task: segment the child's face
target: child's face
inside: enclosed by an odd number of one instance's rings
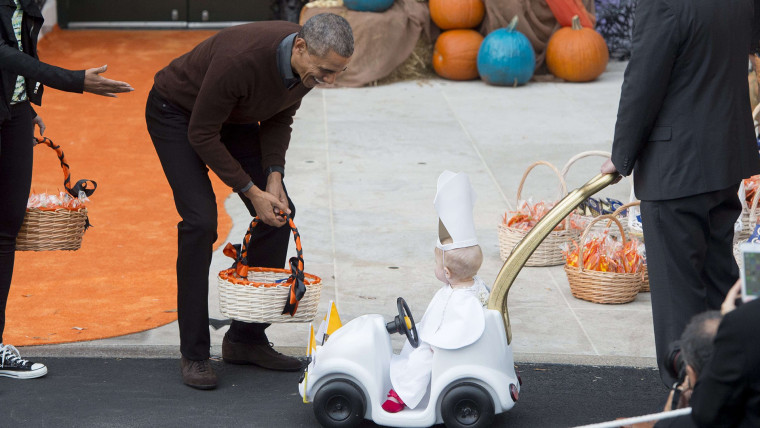
[[[445,274],[444,270],[443,261],[443,251],[436,247],[435,250],[435,261],[436,259],[435,275],[437,279],[446,284],[450,283]]]

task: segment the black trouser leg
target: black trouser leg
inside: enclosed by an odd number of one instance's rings
[[[182,220],[178,224],[178,255],[177,259],[178,317],[182,355],[191,360],[201,360],[209,358],[210,339],[208,313],[208,280],[213,244],[217,237],[217,204],[206,166],[189,144],[187,133],[189,119],[184,113],[162,100],[151,91],[146,108],[146,119],[147,127],[166,176],[172,189],[177,210]]]
[[[221,135],[222,141],[252,179],[255,186],[262,190],[266,189],[267,178],[262,168],[257,124],[249,125],[226,125],[222,128]],[[292,235],[290,229],[287,225],[279,228],[260,223],[255,228],[250,241],[248,255],[248,265],[259,267],[284,268],[286,262],[288,246]],[[232,321],[229,331],[229,339],[235,342],[252,343],[267,343],[268,341],[264,330],[271,324],[265,323],[248,323],[237,321]],[[253,217],[257,215],[250,200],[244,194],[238,194]],[[295,216],[295,206],[288,196],[291,215]]]
[[[676,381],[666,371],[667,358],[671,343],[679,338],[685,327],[693,316],[710,309],[719,309],[728,290],[738,278],[738,268],[733,257],[733,225],[742,210],[736,193],[739,187],[732,186],[727,189],[673,200],[657,201],[642,201],[641,207],[650,283],[657,360],[663,382],[669,387]]]
[[[0,205],[0,343],[4,342],[2,338],[5,324],[5,311],[14,269],[16,239],[24,218],[31,184],[33,157],[33,147],[32,140],[33,136],[32,111],[28,101],[11,106],[11,118],[0,122],[0,188],[3,192],[2,201]]]

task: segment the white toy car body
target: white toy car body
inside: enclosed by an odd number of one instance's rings
[[[508,344],[501,312],[494,310],[485,310],[485,325],[483,335],[473,344],[456,350],[434,349],[432,375],[428,392],[415,409],[406,409],[397,413],[389,413],[380,408],[391,388],[389,368],[393,350],[384,317],[374,314],[361,316],[340,327],[323,346],[318,346],[298,387],[304,399],[314,403],[316,417],[322,425],[335,427],[354,426],[366,417],[381,425],[397,427],[425,427],[444,422],[448,426],[488,426],[494,415],[507,411],[514,406],[521,384],[515,371],[512,350]]]

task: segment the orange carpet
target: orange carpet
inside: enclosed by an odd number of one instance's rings
[[[46,136],[61,145],[71,168],[72,182],[84,178],[97,181],[98,187],[88,206],[93,227],[85,233],[81,250],[74,251],[17,252],[14,277],[10,292],[4,338],[6,343],[17,345],[49,344],[105,338],[143,331],[174,321],[176,317],[176,224],[179,220],[170,190],[147,132],[144,117],[145,103],[156,71],[214,33],[210,31],[66,31],[56,30],[40,41],[41,61],[71,69],[83,69],[109,64],[105,77],[129,82],[136,90],[115,99],[88,94],[70,94],[46,88],[42,107],[34,107],[47,125]],[[35,148],[33,191],[51,193],[63,190],[61,169],[53,150],[41,145]],[[220,209],[219,246],[228,234],[232,222],[221,204],[231,191],[211,173]]]

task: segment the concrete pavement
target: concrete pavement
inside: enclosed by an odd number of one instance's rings
[[[478,195],[475,218],[478,235],[485,258],[479,275],[491,284],[501,266],[496,225],[505,211],[516,205],[516,191],[524,170],[534,161],[547,160],[560,169],[573,155],[586,150],[610,150],[625,63],[611,62],[602,77],[592,83],[533,83],[517,88],[491,87],[482,82],[414,81],[357,89],[316,89],[304,99],[294,124],[286,168],[286,185],[297,207],[296,223],[301,234],[307,272],[320,276],[324,282],[319,316],[325,313],[329,300],[336,300],[343,322],[367,313],[395,314],[395,297],[404,296],[416,317],[420,317],[439,284],[433,274],[437,219],[432,203],[438,175],[445,169],[467,172]],[[599,305],[572,298],[562,266],[543,268],[523,268],[511,290],[509,301],[513,333],[513,347],[517,361],[647,366],[655,366],[651,311],[648,292],[626,305]],[[147,332],[97,341],[23,348],[23,356],[179,356],[176,322]],[[276,348],[297,355],[305,350],[308,324],[282,324],[269,327],[268,334]],[[555,198],[559,179],[546,168],[536,168],[528,177],[522,195],[537,200]],[[227,241],[240,242],[251,218],[236,195],[231,195],[224,205],[233,219],[233,228]],[[575,164],[568,174],[568,189],[576,188],[598,173],[602,158],[586,158]],[[215,273],[231,264],[219,249],[214,255],[211,271],[210,316],[220,319]],[[631,183],[627,179],[601,193],[627,202]],[[213,352],[218,353],[225,327],[212,331]],[[399,335],[393,344],[401,346]]]

